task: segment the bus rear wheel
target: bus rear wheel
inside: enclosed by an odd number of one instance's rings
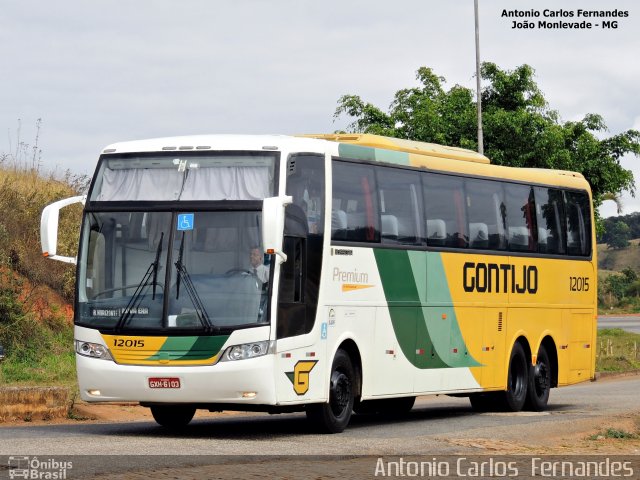
[[[173,429],[178,429],[186,427],[193,418],[196,409],[194,407],[178,405],[157,405],[150,407],[154,420],[160,425],[166,428]]]
[[[527,399],[527,395],[529,380],[529,365],[523,348],[520,343],[515,343],[511,352],[508,375],[507,389],[503,394],[503,406],[505,410],[514,412],[522,410]]]
[[[355,396],[355,374],[351,360],[348,354],[343,350],[338,350],[334,359],[331,371],[329,399],[329,403],[313,404],[306,405],[306,415],[311,424],[320,431],[326,433],[340,433],[345,429],[349,422],[352,414]]]
[[[550,393],[551,383],[551,364],[547,353],[545,347],[541,345],[538,351],[537,357],[535,365],[531,367],[528,389],[527,400],[525,405],[528,410],[537,411],[541,411],[545,409],[547,405]]]

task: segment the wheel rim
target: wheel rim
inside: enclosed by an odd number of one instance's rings
[[[333,413],[336,417],[340,417],[345,414],[350,405],[352,396],[351,393],[351,382],[348,376],[339,371],[334,371],[331,378],[330,406]]]
[[[546,363],[538,361],[534,369],[534,382],[536,393],[539,397],[544,396],[546,392],[549,388],[549,371]]]

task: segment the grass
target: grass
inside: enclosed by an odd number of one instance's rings
[[[73,333],[70,328],[69,331],[53,334],[48,338],[45,345],[32,345],[27,352],[19,355],[10,355],[0,366],[0,384],[23,385],[61,385],[70,386],[74,384],[76,375],[75,360],[73,349]]]
[[[620,329],[600,329],[598,333],[596,344],[597,348],[596,363],[596,371],[603,372],[613,372],[622,373],[640,370],[640,334],[633,333]]]
[[[44,385],[75,386],[76,377],[75,358],[73,347],[73,328],[67,324],[62,331],[49,330],[46,326],[40,325],[32,319],[23,319],[24,326],[14,326],[14,337],[18,336],[23,337],[10,343],[4,343],[6,356],[5,360],[0,363],[0,385]],[[5,334],[5,339],[10,336]],[[30,332],[25,335],[26,330]],[[0,334],[4,333],[0,329]],[[38,325],[33,328],[34,324]]]
[[[639,436],[638,433],[628,432],[626,430],[614,428],[608,428],[601,432],[592,435],[587,438],[590,440],[615,439],[631,439],[631,440],[640,438],[640,434]]]
[[[0,384],[43,385],[73,385],[75,381],[75,361],[73,349],[73,328],[61,310],[54,305],[48,305],[45,311],[34,311],[29,297],[25,300],[21,298],[21,282],[15,282],[15,275],[5,273],[0,274],[0,282],[4,282],[0,289],[0,341],[4,347],[6,358],[0,365]]]
[[[75,361],[73,349],[73,328],[71,324],[71,306],[75,282],[75,270],[73,266],[43,258],[40,248],[40,215],[46,204],[78,194],[86,185],[87,178],[67,173],[60,175],[44,174],[38,169],[37,140],[33,152],[22,143],[22,148],[11,154],[0,153],[0,342],[5,348],[6,359],[0,365],[0,385],[75,385]],[[81,207],[64,209],[60,218],[59,239],[59,253],[74,256],[78,241]]]

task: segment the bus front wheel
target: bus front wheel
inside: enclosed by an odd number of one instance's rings
[[[507,383],[507,389],[503,394],[503,405],[505,410],[515,412],[522,409],[527,399],[527,395],[529,380],[529,363],[521,343],[515,343],[512,350],[509,363],[509,367]]]
[[[174,405],[157,405],[150,407],[154,420],[161,426],[171,429],[179,429],[184,427],[189,424],[193,417],[196,409],[190,406]]]
[[[335,357],[332,365],[330,381],[329,402],[318,404],[310,404],[306,406],[306,414],[309,421],[319,430],[326,433],[339,433],[343,431],[349,423],[352,413],[354,404],[355,378],[355,374],[351,360],[348,354],[343,350],[338,350]]]

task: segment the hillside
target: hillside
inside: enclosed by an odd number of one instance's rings
[[[598,268],[602,270],[615,271],[619,272],[628,267],[640,272],[640,239],[635,239],[630,241],[631,245],[629,247],[621,249],[609,249],[606,244],[600,244],[597,246],[598,256]]]
[[[43,175],[37,170],[6,165],[0,161],[0,344],[4,346],[7,359],[0,364],[0,383],[64,383],[73,381],[73,343],[71,302],[73,298],[75,270],[74,266],[45,259],[41,254],[39,234],[41,212],[44,206],[56,200],[75,195],[82,186],[79,178],[68,174],[62,178]],[[69,255],[75,255],[79,232],[80,210],[76,208],[63,213],[60,220],[60,251]]]

